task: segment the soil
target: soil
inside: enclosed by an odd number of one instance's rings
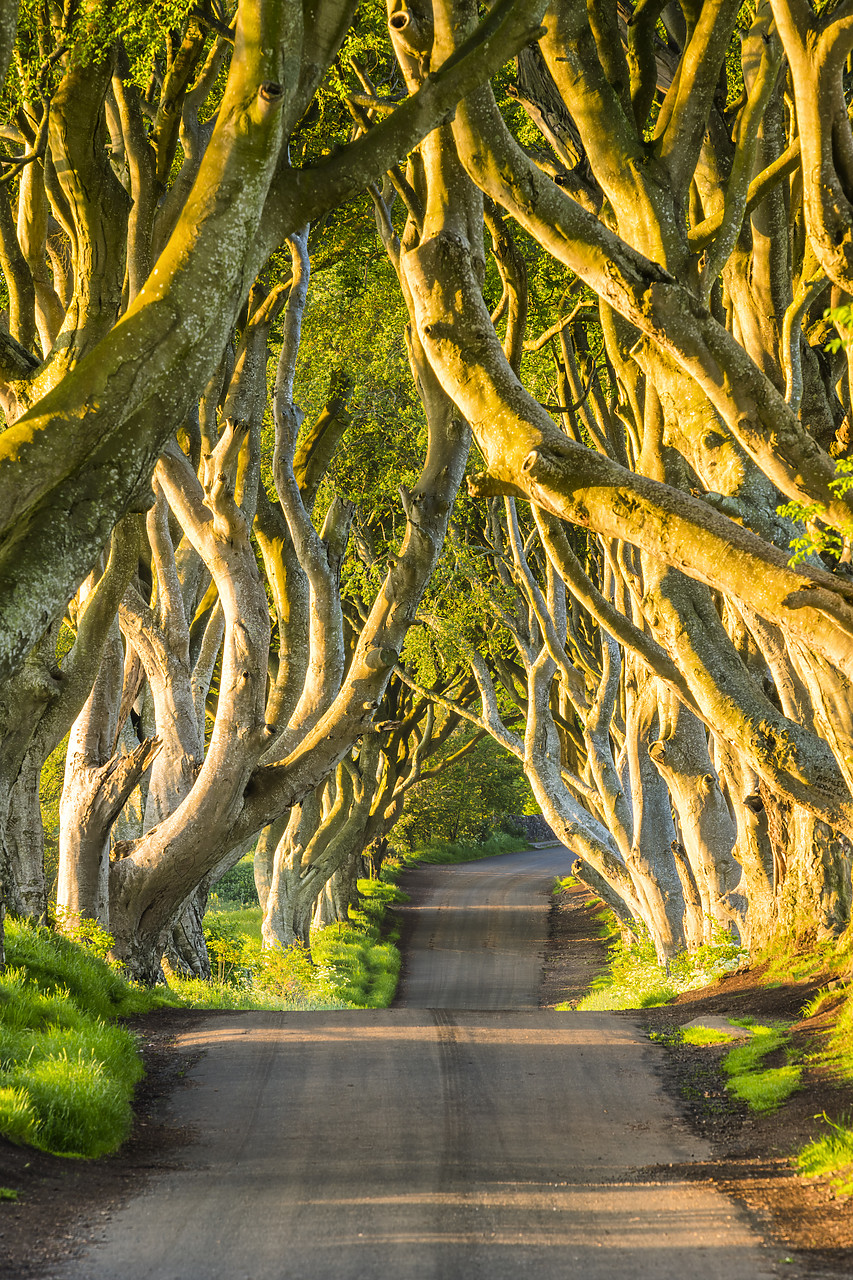
[[[813,1279],[853,1275],[853,1200],[835,1197],[826,1180],[804,1179],[792,1169],[790,1154],[820,1131],[820,1114],[853,1113],[853,1086],[834,1083],[825,1069],[806,1065],[803,1090],[772,1116],[753,1114],[726,1094],[720,1063],[727,1048],[670,1045],[660,1059],[664,1086],[679,1101],[689,1122],[710,1141],[711,1156],[704,1162],[654,1171],[654,1177],[713,1182],[740,1201],[760,1231],[777,1245],[795,1275]],[[99,1235],[102,1221],[141,1187],[152,1172],[180,1167],[179,1151],[193,1135],[165,1121],[165,1102],[174,1089],[182,1088],[188,1059],[171,1051],[177,1036],[210,1016],[205,1011],[165,1010],[128,1021],[140,1039],[147,1075],[138,1092],[132,1136],[117,1155],[87,1162],[53,1157],[0,1140],[0,1187],[18,1191],[17,1200],[0,1199],[0,1255],[4,1280],[35,1280],[51,1265]],[[762,986],[760,970],[733,974],[709,988],[684,994],[669,1006],[625,1013],[663,1036],[699,1016],[722,1015],[794,1020],[822,982],[791,983],[776,987]],[[599,935],[594,900],[577,886],[555,899],[543,971],[542,1007],[576,1003],[606,964],[606,945]],[[832,1016],[831,1007],[816,1018],[794,1022],[794,1043],[807,1053]]]
[[[853,1115],[853,1084],[836,1082],[829,1067],[805,1063],[802,1076],[803,1088],[772,1115],[753,1112],[727,1094],[721,1062],[731,1045],[696,1047],[670,1042],[660,1060],[664,1085],[681,1106],[688,1121],[711,1144],[711,1157],[705,1162],[655,1170],[654,1177],[714,1182],[743,1205],[756,1227],[779,1247],[781,1257],[791,1263],[791,1273],[806,1278],[853,1277],[853,1197],[836,1197],[827,1179],[804,1178],[792,1168],[791,1154],[825,1131],[821,1116]],[[802,1008],[828,978],[771,986],[762,984],[762,967],[731,974],[709,987],[685,993],[668,1006],[624,1012],[667,1041],[677,1028],[702,1017],[753,1017],[759,1020],[792,1022],[792,1045],[805,1056],[818,1050],[817,1037],[831,1026],[835,1010],[825,1006],[817,1017],[802,1019]],[[595,905],[590,893],[578,886],[558,896],[552,909],[549,947],[546,951],[542,1003],[544,1007],[576,1002],[594,976],[606,966],[606,943],[596,935]],[[588,962],[586,985],[580,967]],[[766,1066],[782,1065],[768,1058]]]

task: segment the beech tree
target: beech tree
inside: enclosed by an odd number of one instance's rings
[[[306,224],[388,170],[474,84],[530,36],[528,8],[507,4],[490,15],[467,51],[367,137],[317,165],[292,169],[287,145],[351,26],[355,4],[331,3],[308,8],[279,4],[172,6],[162,15],[92,2],[73,9],[24,5],[17,30],[16,77],[7,87],[8,179],[0,195],[0,258],[9,297],[8,332],[2,336],[4,430],[0,442],[0,693],[13,730],[5,739],[3,880],[12,884],[7,808],[29,752],[33,774],[85,702],[113,628],[114,607],[133,574],[133,552],[116,547],[86,610],[85,655],[78,628],[78,660],[58,667],[52,631],[109,538],[133,541],[134,513],[151,507],[151,475],[160,457],[158,484],[176,519],[192,527],[189,544],[215,582],[225,640],[221,679],[254,764],[280,735],[264,721],[266,662],[254,680],[239,672],[243,632],[256,626],[251,646],[263,652],[268,616],[263,587],[251,572],[247,517],[234,498],[244,419],[226,419],[205,457],[218,470],[193,477],[201,433],[195,409],[221,365],[236,325],[242,331],[250,286],[273,253]],[[118,951],[142,977],[156,973],[158,939],[174,910],[212,866],[189,866],[169,825],[181,811],[180,787],[166,781],[176,757],[162,736],[154,760],[161,833],[187,875],[161,867],[160,908],[136,901],[144,867],[158,860],[146,833],[146,853],[114,862],[111,925],[123,909],[131,922],[118,930]],[[258,791],[258,815],[232,832],[237,845],[317,783],[348,749],[391,670],[369,655],[399,649],[395,604],[387,598],[374,619],[374,640],[354,655],[347,691],[303,780],[279,798],[277,773]],[[109,744],[96,744],[81,731],[78,781],[84,791]],[[201,795],[234,744],[227,730],[213,733]],[[155,629],[137,619],[136,641],[156,666]],[[131,941],[136,912],[150,918],[148,942]],[[440,484],[422,499],[443,512],[448,498]],[[167,545],[163,504],[148,533]],[[37,744],[33,733],[47,706],[53,723]],[[163,699],[182,698],[171,673],[164,677]],[[179,742],[180,759],[198,761],[197,743]],[[414,533],[405,570],[421,544]],[[175,444],[160,454],[179,431],[187,452]],[[420,511],[421,493],[413,493],[410,512]],[[126,630],[131,627],[132,604],[124,603]]]
[[[487,466],[471,487],[477,495],[505,494],[530,500],[550,562],[604,628],[707,727],[716,761],[710,785],[720,785],[739,830],[738,853],[750,893],[752,938],[779,926],[808,933],[842,930],[849,921],[851,820],[849,774],[851,589],[846,567],[851,495],[835,462],[847,455],[850,399],[846,362],[827,358],[826,301],[846,301],[840,255],[829,258],[827,239],[841,240],[843,149],[850,146],[848,117],[830,124],[816,103],[845,101],[842,69],[849,46],[847,13],[706,4],[698,11],[668,6],[625,14],[607,4],[550,6],[542,39],[519,56],[517,98],[541,132],[538,150],[517,141],[487,85],[468,95],[451,122],[428,137],[418,153],[424,215],[402,258],[417,329],[438,378],[469,422]],[[526,389],[495,331],[481,293],[483,195],[504,208],[532,240],[569,270],[596,308],[606,367],[589,359],[573,313],[559,319],[562,417],[556,421]],[[473,5],[439,0],[430,15],[415,9],[396,48],[411,87],[418,83],[423,31],[441,57],[471,28]],[[580,569],[560,525],[565,521],[593,532],[614,571],[610,580],[591,581]],[[788,498],[796,515],[836,533],[839,552],[792,562],[790,543],[802,530],[780,508]],[[833,199],[806,193],[820,153]],[[663,888],[670,852],[663,823],[655,876]],[[656,748],[665,777],[669,739]],[[806,61],[801,48],[816,44],[823,56]]]
[[[478,683],[477,727],[507,741],[588,878],[627,922],[644,920],[663,956],[708,936],[708,917],[757,943],[779,928],[806,938],[847,928],[851,904],[853,603],[850,546],[851,141],[847,65],[853,34],[848,8],[792,3],[499,3],[482,19],[473,0],[388,0],[386,44],[371,6],[240,4],[235,13],[210,3],[170,9],[163,29],[142,5],[137,39],[111,4],[82,4],[79,14],[24,5],[17,32],[18,80],[7,85],[6,180],[0,184],[0,256],[9,296],[9,334],[2,337],[5,430],[0,437],[0,690],[3,874],[22,904],[40,762],[78,716],[67,774],[69,814],[97,796],[85,822],[70,819],[63,846],[76,870],[61,892],[73,910],[109,911],[120,957],[149,980],[176,917],[209,876],[273,823],[282,867],[294,853],[282,824],[337,822],[363,785],[373,724],[404,642],[438,555],[473,436],[483,463],[467,484],[481,524],[452,517],[480,549],[486,628],[460,652]],[[311,259],[320,256],[329,211],[355,199],[372,208],[409,315],[408,351],[430,436],[420,478],[400,492],[405,528],[350,635],[337,573],[342,556],[362,554],[366,534],[343,496],[311,510],[339,434],[302,426],[294,378]],[[260,486],[258,443],[270,333],[283,329],[270,403],[276,431],[272,475]],[[530,277],[553,282],[537,301],[538,333],[528,333]],[[56,662],[57,636],[66,610],[77,633],[70,655]],[[123,830],[104,899],[105,830]],[[497,686],[526,719],[508,726]],[[139,819],[115,813],[131,789]]]

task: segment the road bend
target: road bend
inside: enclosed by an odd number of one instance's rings
[[[65,1280],[484,1280],[759,1280],[776,1274],[773,1255],[729,1200],[700,1177],[708,1146],[689,1132],[659,1084],[656,1051],[633,1022],[613,1015],[538,1010],[537,992],[547,931],[548,897],[555,875],[568,872],[569,854],[559,847],[414,873],[404,980],[396,1007],[379,1011],[216,1014],[179,1039],[179,1052],[189,1055],[191,1085],[172,1096],[171,1116],[195,1134],[176,1168],[155,1177],[105,1224],[101,1241],[53,1275]],[[673,1182],[670,1167],[687,1163],[691,1176]]]

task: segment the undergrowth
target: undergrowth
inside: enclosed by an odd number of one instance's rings
[[[705,986],[721,975],[740,966],[747,953],[724,931],[717,927],[712,941],[699,948],[693,953],[682,952],[664,966],[658,960],[652,939],[643,931],[637,940],[627,945],[617,936],[608,948],[608,970],[593,980],[590,992],[577,1003],[578,1010],[593,1011],[650,1007],[665,1004],[681,992]]]
[[[54,1154],[92,1157],[117,1149],[130,1130],[132,1091],[143,1073],[133,1034],[114,1023],[116,1018],[174,1003],[162,989],[148,991],[129,983],[94,951],[79,941],[11,917],[6,924],[6,968],[0,975],[0,1134]]]

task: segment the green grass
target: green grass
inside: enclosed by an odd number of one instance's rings
[[[763,1060],[772,1053],[789,1045],[789,1037],[779,1028],[753,1025],[751,1039],[733,1048],[723,1060],[723,1069],[730,1078],[727,1089],[755,1111],[768,1112],[775,1110],[800,1086],[802,1067],[790,1060],[783,1066],[762,1069]]]
[[[683,1027],[682,1043],[694,1046],[705,1046],[722,1044],[732,1042],[735,1037],[731,1034],[718,1029],[698,1026],[700,1027]]]
[[[9,1138],[60,1155],[91,1157],[115,1150],[130,1132],[132,1091],[144,1072],[133,1035],[115,1023],[117,1016],[140,1013],[175,1001],[162,990],[147,991],[131,984],[89,949],[44,927],[9,918],[6,927],[6,968],[0,978],[0,1132]]]
[[[813,1141],[801,1150],[796,1158],[797,1166],[802,1173],[809,1177],[829,1176],[833,1189],[839,1194],[847,1196],[853,1195],[853,1126],[850,1115],[842,1115],[838,1121],[833,1121],[824,1112],[822,1118],[830,1129],[829,1133]]]
[[[799,1088],[801,1077],[801,1066],[789,1064],[781,1067],[748,1073],[733,1077],[728,1086],[730,1092],[756,1112],[770,1112],[775,1110]]]
[[[704,986],[741,963],[745,952],[722,931],[714,940],[691,954],[682,953],[671,960],[668,969],[659,963],[651,939],[638,927],[638,940],[629,945],[624,944],[618,935],[615,919],[606,909],[599,914],[610,921],[608,936],[615,938],[609,949],[607,972],[594,979],[589,993],[580,1000],[576,1007],[584,1011],[599,1011],[660,1006],[669,1002],[679,993]],[[571,1008],[567,1005],[556,1008]]]
[[[396,853],[385,859],[382,868],[382,878],[388,878],[390,873],[423,864],[450,864],[472,861],[502,854],[527,850],[530,846],[525,839],[497,831],[483,843],[475,845],[442,841],[433,841],[410,851]]]
[[[384,915],[387,904],[406,898],[392,882],[359,880],[360,908],[351,910],[348,924],[333,925],[312,934],[310,958],[303,947],[261,949],[261,908],[218,908],[205,916],[205,932],[214,972],[214,980],[184,979],[174,974],[169,982],[180,997],[194,1007],[213,1008],[312,1010],[316,1009],[385,1007],[394,998],[401,960],[392,936],[387,938]]]

